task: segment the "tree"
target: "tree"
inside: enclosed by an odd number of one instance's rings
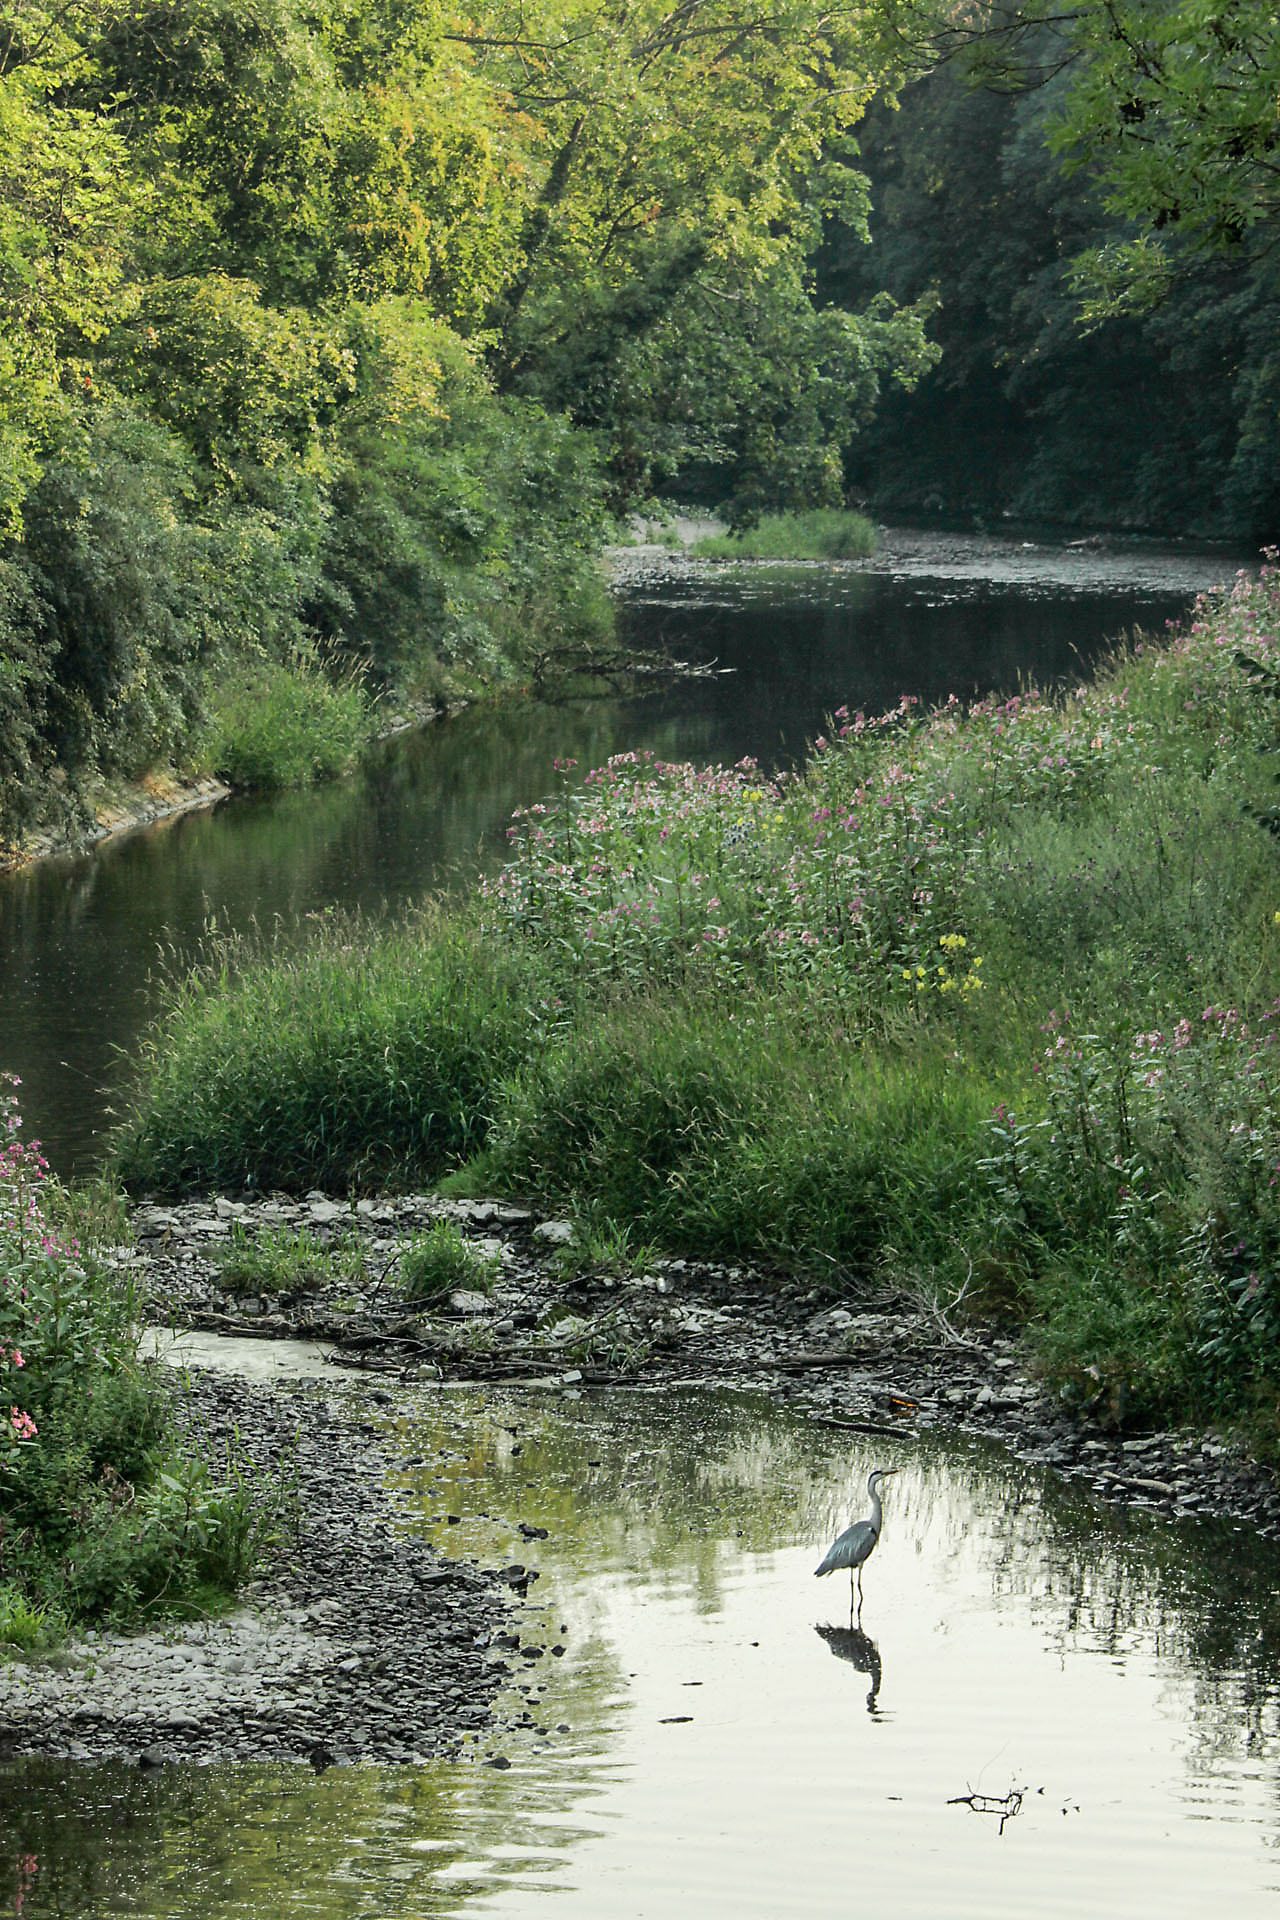
[[[1266,0],[1085,0],[1065,8],[1040,0],[1014,7],[999,0],[968,0],[960,7],[939,7],[934,0],[885,0],[882,17],[885,38],[909,73],[949,60],[961,61],[975,82],[1004,92],[1039,87],[1063,72],[1070,78],[1049,140],[1069,168],[1086,170],[1100,179],[1107,210],[1133,223],[1133,230],[1082,257],[1077,278],[1090,316],[1150,306],[1188,259],[1205,252],[1237,249],[1256,229],[1273,227],[1280,212],[1280,17]]]

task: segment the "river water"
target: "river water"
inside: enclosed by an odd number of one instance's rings
[[[503,1920],[778,1920],[849,1913],[927,1918],[1271,1915],[1280,1894],[1280,1553],[1236,1530],[1115,1513],[996,1452],[931,1435],[877,1463],[862,1437],[823,1429],[748,1395],[519,1393],[428,1392],[393,1411],[406,1523],[436,1533],[450,1552],[539,1568],[502,1716],[463,1763],[399,1769],[131,1768],[19,1763],[0,1767],[0,1909],[24,1920],[409,1920],[473,1914]],[[795,759],[831,709],[1074,675],[1120,629],[1172,619],[1229,566],[1172,553],[1097,555],[1002,542],[898,542],[872,567],[653,573],[631,556],[623,611],[629,633],[735,669],[652,700],[477,712],[390,746],[362,778],[313,795],[227,806],[13,878],[0,889],[0,1059],[24,1074],[28,1108],[64,1171],[91,1165],[159,953],[191,950],[208,921],[299,930],[335,904],[375,911],[461,879],[499,856],[508,812],[544,790],[555,754],[592,764],[619,747],[647,746],[668,757]],[[871,1464],[899,1465],[859,1618],[841,1576],[815,1583],[811,1572],[831,1536],[861,1510]],[[321,1392],[360,1393],[358,1383],[325,1380]]]
[[[452,1553],[539,1568],[501,1724],[478,1738],[468,1761],[407,1769],[207,1768],[0,1766],[0,1908],[28,1920],[311,1920],[410,1920],[474,1914],[500,1920],[788,1920],[853,1912],[912,1920],[1159,1915],[1165,1920],[1271,1915],[1280,1892],[1280,1554],[1226,1528],[1165,1524],[1108,1510],[987,1448],[934,1438],[894,1447],[883,1540],[866,1571],[861,1617],[851,1620],[848,1582],[811,1576],[828,1538],[862,1508],[874,1441],[824,1430],[745,1394],[596,1395],[442,1390],[396,1413],[407,1523],[437,1532]],[[518,1523],[548,1531],[531,1545]]]
[[[463,715],[387,744],[361,776],[309,793],[234,802],[120,838],[86,857],[53,859],[0,881],[0,1066],[22,1076],[25,1116],[64,1175],[93,1168],[148,1008],[151,978],[197,950],[208,926],[305,932],[310,917],[340,907],[376,913],[460,882],[500,857],[510,812],[546,791],[557,755],[590,767],[619,749],[646,748],[665,758],[733,761],[750,753],[770,765],[795,763],[837,705],[883,709],[907,691],[927,701],[1076,678],[1109,641],[1138,625],[1157,631],[1234,570],[1229,558],[1157,547],[1106,550],[999,539],[892,532],[870,564],[690,568],[639,549],[619,556],[622,626],[627,639],[721,667],[717,678],[684,680],[662,696],[561,705],[520,702]]]

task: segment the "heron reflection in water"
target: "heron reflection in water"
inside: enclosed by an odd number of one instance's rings
[[[834,1656],[851,1664],[856,1671],[868,1674],[871,1683],[866,1702],[868,1713],[875,1717],[877,1711],[877,1701],[882,1679],[882,1662],[877,1644],[858,1626],[843,1627],[823,1624],[817,1624],[814,1630],[826,1643]]]

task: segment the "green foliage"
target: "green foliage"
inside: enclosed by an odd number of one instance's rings
[[[268,661],[245,668],[242,677],[212,693],[208,728],[194,749],[198,760],[238,788],[263,790],[298,787],[351,771],[374,730],[369,706],[359,682],[335,683],[304,653],[287,664]]]
[[[1154,312],[1130,301],[1082,331],[1076,257],[1130,247],[1132,226],[1103,205],[1093,173],[1066,178],[1047,141],[1071,84],[1068,73],[1029,94],[976,92],[950,67],[905,90],[899,111],[878,108],[868,117],[861,147],[876,199],[872,247],[835,227],[819,260],[819,285],[829,295],[853,306],[883,285],[905,303],[936,290],[941,300],[932,328],[943,356],[911,394],[890,387],[848,461],[848,480],[886,509],[926,508],[1072,524],[1197,531],[1222,537],[1270,538],[1277,512],[1277,286],[1273,253],[1261,234],[1228,257],[1178,252],[1173,273],[1162,267],[1165,300]]]
[[[24,507],[25,531],[21,555],[37,588],[42,618],[41,642],[52,658],[44,734],[61,763],[74,771],[92,763],[107,772],[132,774],[178,746],[189,730],[199,696],[199,669],[211,638],[205,623],[206,557],[203,540],[184,509],[192,474],[180,447],[163,429],[120,407],[95,412],[82,428],[58,441]]]
[[[0,831],[13,835],[58,791],[81,806],[97,781],[191,755],[214,689],[221,765],[250,783],[311,778],[316,766],[300,734],[329,732],[330,713],[284,721],[277,670],[312,648],[340,685],[353,666],[400,693],[520,675],[548,646],[597,634],[611,617],[593,560],[605,517],[682,474],[727,503],[734,519],[839,499],[842,451],[888,381],[912,380],[933,357],[922,335],[925,308],[870,299],[856,315],[813,300],[806,262],[827,218],[866,216],[848,137],[875,79],[854,24],[797,0],[767,26],[742,21],[727,0],[702,0],[695,17],[652,0],[615,23],[552,0],[516,12],[498,0],[467,21],[392,0],[116,0],[101,8],[26,0],[0,48],[0,489]],[[263,676],[271,676],[276,717],[259,719]]]
[[[589,444],[562,420],[528,401],[499,403],[455,351],[439,356],[442,411],[420,408],[392,425],[362,413],[346,424],[322,557],[323,579],[307,617],[339,656],[361,663],[379,684],[412,682],[421,668],[427,634],[431,656],[444,666],[499,676],[518,670],[545,644],[548,631],[574,639],[608,624],[595,556],[604,526],[600,480]],[[396,383],[396,358],[404,343],[392,344],[379,376]],[[413,343],[429,347],[434,341],[419,332]]]
[[[336,1192],[393,1179],[409,1184],[432,1178],[484,1142],[497,1083],[515,1060],[536,1016],[537,983],[508,957],[485,946],[470,928],[430,915],[378,934],[335,920],[308,949],[268,954],[249,941],[230,946],[170,988],[167,1008],[141,1052],[142,1094],[122,1125],[114,1156],[116,1170],[133,1190],[251,1187],[298,1191],[318,1184]]]
[[[1190,256],[1228,252],[1249,235],[1273,225],[1280,208],[1274,160],[1280,33],[1274,11],[1261,0],[1168,7],[1160,0],[1086,0],[1066,11],[1038,0],[1016,6],[989,0],[957,12],[925,0],[891,0],[880,12],[891,36],[916,72],[941,60],[955,60],[976,84],[1006,96],[1038,91],[1061,77],[1051,127],[1052,144],[1077,169],[1087,169],[1101,182],[1106,207],[1126,222],[1125,231],[1077,263],[1096,315],[1131,310],[1160,297]]]
[[[427,1302],[453,1290],[487,1291],[495,1279],[500,1266],[499,1258],[472,1244],[453,1222],[442,1220],[423,1232],[413,1236],[401,1251],[398,1264],[400,1282],[407,1297],[413,1302]]]
[[[17,1584],[7,1583],[0,1588],[0,1646],[11,1648],[22,1654],[42,1652],[57,1644],[65,1632],[65,1621],[56,1608],[37,1604]]]
[[[671,1250],[784,1258],[864,1278],[884,1260],[925,1265],[949,1258],[949,1240],[977,1203],[978,1180],[970,1145],[991,1101],[983,1075],[949,1067],[932,1049],[896,1059],[858,1045],[819,996],[747,997],[731,1012],[717,997],[698,994],[656,1004],[642,995],[580,1024],[554,1049],[541,1055],[507,1088],[492,1139],[474,1178],[587,1204]]]
[[[860,514],[830,509],[816,509],[803,513],[768,515],[753,528],[733,535],[704,537],[695,543],[692,552],[698,557],[714,559],[834,560],[866,558],[875,550],[876,536],[873,524]]]
[[[9,1089],[2,1097],[8,1144],[0,1157],[0,1372],[5,1409],[0,1437],[0,1642],[30,1651],[57,1637],[68,1624],[106,1616],[122,1621],[149,1609],[187,1608],[229,1591],[247,1575],[274,1524],[277,1499],[231,1462],[222,1473],[181,1447],[174,1429],[172,1398],[157,1374],[139,1363],[136,1348],[137,1302],[127,1281],[88,1247],[58,1229],[54,1215],[71,1211],[66,1201],[49,1203],[48,1171],[36,1148],[21,1139],[15,1094]],[[101,1217],[100,1198],[85,1211]]]
[[[360,1242],[354,1237],[328,1244],[306,1229],[268,1228],[251,1236],[239,1222],[233,1222],[226,1247],[217,1251],[216,1262],[223,1286],[240,1293],[287,1294],[299,1293],[330,1277],[361,1284],[366,1276]]]

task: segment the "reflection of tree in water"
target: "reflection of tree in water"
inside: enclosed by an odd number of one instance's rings
[[[874,1454],[908,1469],[893,1485],[885,1535],[902,1567],[914,1554],[934,1571],[954,1563],[957,1585],[987,1600],[993,1618],[1029,1609],[1049,1644],[1159,1660],[1177,1713],[1187,1725],[1195,1770],[1249,1751],[1260,1760],[1277,1750],[1276,1678],[1280,1623],[1276,1552],[1224,1527],[1171,1527],[1105,1510],[992,1449],[928,1437],[898,1449],[803,1423],[750,1396],[625,1394],[570,1402],[526,1395],[448,1394],[396,1423],[406,1454],[424,1463],[405,1472],[419,1513],[491,1514],[492,1559],[547,1563],[547,1601],[559,1568],[577,1583],[578,1632],[554,1678],[555,1715],[581,1727],[594,1764],[494,1769],[331,1769],[317,1779],[308,1770],[79,1768],[16,1763],[0,1769],[0,1911],[15,1898],[19,1858],[33,1856],[40,1867],[25,1896],[24,1920],[125,1911],[186,1913],[199,1920],[252,1911],[356,1920],[387,1859],[402,1914],[454,1914],[474,1891],[466,1877],[438,1882],[439,1868],[476,1859],[544,1816],[552,1824],[602,1777],[621,1683],[619,1649],[580,1630],[597,1574],[691,1590],[702,1609],[715,1608],[739,1554],[822,1542],[850,1518]],[[868,1681],[867,1706],[876,1713],[884,1679],[878,1646],[858,1623],[816,1628],[833,1656]],[[514,1527],[521,1518],[552,1529],[552,1540],[524,1545]],[[812,1596],[807,1555],[797,1576],[801,1604]]]
[[[1121,1659],[1139,1653],[1160,1658],[1171,1690],[1186,1689],[1176,1706],[1192,1737],[1197,1762],[1275,1747],[1280,1735],[1280,1550],[1227,1521],[1168,1522],[1155,1514],[1104,1506],[1043,1470],[1013,1461],[996,1445],[937,1441],[923,1445],[903,1527],[910,1528],[918,1553],[981,1560],[996,1603],[1015,1600],[1025,1604],[1054,1643]]]
[[[208,1920],[252,1913],[283,1920],[321,1915],[330,1920],[456,1915],[470,1898],[492,1892],[492,1882],[447,1871],[508,1840],[515,1822],[530,1820],[530,1782],[488,1768],[331,1768],[318,1778],[308,1768],[79,1766],[30,1760],[0,1767],[0,1914],[11,1914],[18,1895],[22,1920],[92,1920],[92,1916],[126,1913]]]
[[[812,1542],[828,1527],[831,1513],[866,1473],[819,1430],[778,1414],[759,1396],[685,1393],[661,1396],[618,1394],[556,1405],[510,1396],[451,1396],[401,1431],[407,1453],[433,1451],[431,1511],[472,1512],[492,1506],[503,1514],[532,1520],[551,1529],[557,1561],[583,1574],[617,1568],[683,1591],[691,1582],[702,1611],[719,1607],[724,1574],[741,1554]]]
[[[1000,1603],[1023,1603],[1059,1646],[1083,1646],[1114,1657],[1153,1652],[1169,1664],[1170,1686],[1185,1672],[1186,1698],[1177,1705],[1204,1757],[1270,1744],[1280,1732],[1275,1682],[1280,1660],[1280,1553],[1222,1524],[1180,1524],[1100,1506],[1041,1470],[1016,1463],[997,1447],[928,1435],[900,1445],[822,1429],[780,1412],[758,1395],[685,1394],[590,1396],[552,1408],[526,1398],[467,1403],[480,1421],[460,1447],[460,1407],[450,1421],[455,1512],[486,1503],[553,1528],[556,1559],[582,1574],[617,1569],[660,1586],[692,1584],[700,1608],[713,1612],[737,1555],[829,1539],[857,1509],[869,1465],[893,1461],[908,1468],[886,1498],[886,1535],[898,1552],[961,1564],[964,1583]]]

